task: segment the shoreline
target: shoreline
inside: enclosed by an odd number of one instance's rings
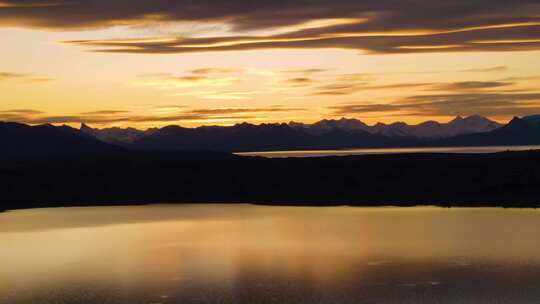
[[[271,207],[310,207],[323,208],[340,207],[363,208],[404,208],[429,207],[449,209],[454,208],[490,208],[513,209],[540,209],[540,202],[536,203],[498,202],[474,202],[432,203],[408,202],[372,203],[357,203],[307,202],[248,202],[236,201],[232,202],[218,201],[186,201],[184,202],[104,202],[103,203],[97,202],[90,203],[78,202],[74,204],[70,203],[58,203],[54,202],[32,206],[27,206],[19,208],[4,209],[0,209],[0,213],[21,210],[64,208],[83,208],[106,207],[127,207],[150,206],[176,206],[199,205],[213,205],[218,206],[225,205],[245,205]]]
[[[487,154],[513,152],[527,152],[540,150],[540,145],[512,145],[504,146],[494,145],[492,146],[430,146],[426,147],[422,146],[408,146],[386,147],[362,148],[349,148],[339,149],[317,150],[290,150],[268,151],[235,152],[231,153],[238,156],[251,157],[284,158],[318,157],[341,156],[377,155],[393,155],[422,154],[430,153],[443,154]]]

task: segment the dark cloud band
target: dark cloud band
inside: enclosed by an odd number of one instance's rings
[[[71,43],[95,47],[97,51],[106,52],[156,54],[284,48],[340,48],[358,50],[370,53],[404,53],[458,51],[508,51],[540,49],[540,3],[536,0],[459,0],[455,1],[413,0],[338,0],[330,2],[321,0],[303,0],[299,1],[273,0],[246,1],[240,0],[173,1],[169,0],[104,0],[82,1],[29,0],[11,0],[0,2],[0,25],[44,28],[49,29],[105,28],[117,25],[135,25],[154,22],[193,22],[202,23],[217,22],[231,25],[234,35],[207,38],[175,37],[171,39],[129,40],[102,41],[98,40],[71,41]],[[248,30],[269,30],[288,26],[292,32],[262,36],[248,35]],[[327,24],[320,26],[298,26],[316,20],[327,20]],[[331,23],[336,18],[354,20],[346,23]]]
[[[540,93],[465,93],[461,94],[422,95],[411,96],[389,104],[369,103],[352,103],[329,107],[329,109],[333,110],[335,115],[352,115],[356,116],[369,115],[375,113],[383,113],[387,116],[395,115],[408,116],[440,116],[473,115],[478,113],[489,116],[528,115],[534,114],[540,112]]]
[[[33,124],[46,124],[89,123],[101,124],[126,123],[160,123],[190,121],[219,120],[246,120],[259,118],[266,113],[282,112],[287,113],[307,110],[303,108],[293,108],[277,105],[275,106],[260,108],[205,108],[189,110],[180,110],[168,115],[137,115],[128,111],[116,110],[102,110],[82,113],[78,115],[56,116],[49,116],[40,111],[24,109],[0,111],[0,121],[14,121]],[[179,109],[184,108],[176,106]]]

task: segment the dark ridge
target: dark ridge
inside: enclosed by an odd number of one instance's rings
[[[313,124],[306,124],[293,122],[255,125],[247,123],[243,123],[232,126],[206,126],[195,128],[186,128],[178,126],[167,126],[160,129],[138,130],[130,128],[124,129],[117,128],[99,129],[93,129],[83,124],[80,131],[89,134],[105,142],[120,145],[128,148],[146,150],[180,150],[205,149],[235,152],[243,152],[281,150],[303,150],[389,147],[430,145],[443,138],[449,138],[456,135],[488,132],[501,127],[501,125],[484,117],[474,115],[464,118],[458,117],[447,123],[442,123],[430,121],[415,125],[410,125],[403,123],[367,125],[360,120],[343,118],[338,120],[325,119]]]
[[[50,125],[31,126],[12,122],[0,122],[0,140],[2,143],[0,150],[0,159],[42,158],[85,154],[102,153],[109,153],[122,150],[121,148],[101,142],[93,137],[85,134],[76,129],[65,126],[57,127]]]
[[[435,142],[433,144],[437,146],[483,146],[506,145],[536,145],[540,144],[540,123],[538,123],[536,117],[526,117],[522,118],[514,117],[508,124],[491,132],[463,135]]]
[[[250,203],[323,206],[334,205],[380,206],[385,205],[495,206],[516,207],[537,207],[540,202],[540,151],[494,153],[490,154],[421,154],[307,158],[273,159],[254,157],[241,157],[223,153],[209,152],[175,152],[128,151],[119,153],[90,155],[43,160],[0,161],[0,209],[70,206],[145,204],[152,203]]]

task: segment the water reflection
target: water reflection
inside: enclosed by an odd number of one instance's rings
[[[537,303],[540,299],[540,241],[537,236],[540,226],[540,214],[537,210],[497,209],[388,208],[362,208],[340,207],[325,208],[267,207],[244,205],[194,205],[190,206],[156,206],[47,209],[17,211],[0,214],[0,258],[3,263],[0,269],[0,303]]]

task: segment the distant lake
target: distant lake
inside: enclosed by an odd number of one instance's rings
[[[540,211],[531,209],[461,208],[446,209],[433,207],[400,208],[310,207],[270,207],[246,205],[184,205],[174,206],[156,205],[152,206],[37,209],[0,213],[0,303],[283,303],[540,303]]]
[[[237,155],[248,156],[259,156],[272,158],[293,157],[311,157],[334,156],[359,155],[378,154],[396,154],[419,153],[490,153],[508,151],[517,151],[536,150],[540,149],[540,145],[532,145],[530,146],[493,146],[471,147],[422,147],[400,148],[372,148],[354,149],[332,150],[318,150],[296,151],[276,151],[254,152],[248,152],[236,153]]]

